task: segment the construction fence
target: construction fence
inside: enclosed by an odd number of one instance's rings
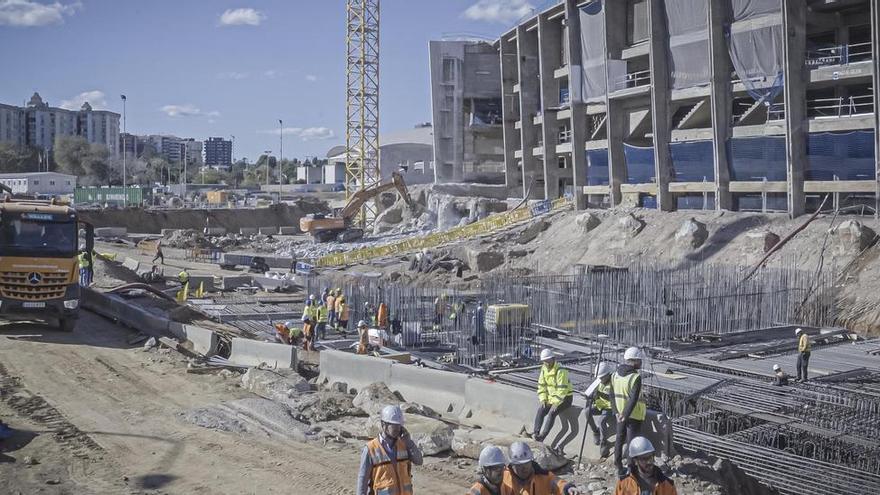
[[[448,230],[419,237],[410,238],[402,241],[381,246],[358,249],[346,252],[333,254],[319,258],[315,264],[320,267],[341,266],[423,249],[431,249],[449,243],[465,239],[488,234],[505,227],[543,215],[552,211],[558,211],[571,206],[571,201],[567,198],[559,198],[555,200],[546,200],[531,206],[519,208],[482,219],[465,226],[456,227]]]

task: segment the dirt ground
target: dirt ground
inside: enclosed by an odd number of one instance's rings
[[[127,344],[136,333],[86,311],[75,333],[65,334],[36,323],[0,323],[0,417],[17,431],[13,438],[0,443],[0,476],[5,494],[298,494],[353,494],[359,456],[355,445],[329,446],[211,430],[186,423],[179,418],[184,411],[250,396],[233,381],[217,375],[185,374],[186,359],[172,352],[144,352],[139,345]],[[417,470],[415,485],[418,493],[461,494],[469,483],[473,472],[440,460],[431,460],[431,465]]]

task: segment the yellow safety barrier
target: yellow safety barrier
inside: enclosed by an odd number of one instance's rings
[[[452,242],[487,234],[510,225],[553,211],[557,211],[569,207],[572,202],[566,198],[560,198],[552,201],[546,211],[539,211],[527,206],[506,212],[493,215],[465,226],[457,227],[441,232],[411,238],[398,242],[376,247],[358,249],[342,253],[331,254],[318,259],[315,264],[320,267],[340,266],[423,249],[428,249]]]

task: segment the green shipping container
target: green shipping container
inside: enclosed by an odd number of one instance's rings
[[[144,200],[151,198],[151,190],[139,187],[82,187],[75,189],[74,200],[76,205],[101,204],[121,205],[124,203],[135,206],[139,206],[143,204]]]

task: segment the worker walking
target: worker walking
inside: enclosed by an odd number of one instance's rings
[[[798,347],[797,374],[798,376],[796,381],[800,382],[804,382],[808,381],[808,368],[811,352],[811,342],[809,336],[804,332],[802,328],[797,328],[795,331],[796,336],[798,336]]]
[[[594,444],[601,447],[600,453],[602,457],[606,457],[608,453],[606,445],[607,431],[614,414],[612,409],[611,400],[612,389],[611,384],[611,379],[615,369],[614,365],[609,362],[603,362],[598,365],[597,372],[597,381],[595,387],[591,385],[587,393],[585,409],[587,423],[593,434]],[[601,427],[597,427],[594,416],[601,416]]]
[[[153,264],[155,264],[157,260],[160,260],[160,264],[164,265],[164,255],[162,250],[161,239],[157,241],[156,248],[156,253],[152,261]]]
[[[500,495],[518,495],[522,494],[537,495],[579,495],[583,493],[574,484],[558,478],[552,472],[542,469],[534,460],[533,454],[529,446],[524,442],[519,441],[510,444],[509,465],[503,472]]]
[[[618,481],[614,495],[678,495],[672,480],[668,478],[654,462],[655,448],[647,438],[639,436],[632,439],[629,448],[630,452],[629,456],[631,460],[629,468],[629,475]]]
[[[504,472],[507,464],[507,459],[504,453],[499,447],[493,445],[489,445],[481,450],[478,463],[479,469],[479,478],[472,486],[466,495],[500,495]]]
[[[615,447],[615,464],[618,470],[618,476],[623,477],[626,473],[622,461],[622,452],[624,444],[638,435],[646,416],[647,406],[641,395],[642,382],[639,372],[645,356],[638,347],[629,347],[624,354],[624,364],[619,365],[611,380],[611,385],[613,398],[611,402],[612,408],[617,420]]]
[[[535,419],[533,434],[535,440],[542,442],[549,433],[557,416],[572,405],[573,397],[573,389],[566,369],[559,365],[552,350],[543,348],[539,357],[542,363],[537,390],[540,403]]]
[[[87,249],[82,249],[78,256],[80,279],[80,286],[85,287],[89,287],[92,282],[92,264],[91,257]]]
[[[369,339],[368,328],[366,321],[360,320],[357,327],[358,339],[357,354],[362,355],[367,354],[368,348]]]
[[[334,329],[336,322],[336,313],[335,309],[336,295],[336,291],[331,290],[325,299],[325,303],[328,311],[328,326]]]
[[[422,453],[412,440],[404,425],[404,416],[399,406],[387,405],[381,412],[381,429],[378,437],[369,441],[362,451],[360,466],[355,495],[413,495],[412,476],[412,465],[421,466],[423,461]]]
[[[317,307],[316,312],[317,323],[316,330],[316,341],[319,337],[323,341],[326,337],[326,329],[329,319],[329,313],[328,308],[325,303],[321,302]]]

